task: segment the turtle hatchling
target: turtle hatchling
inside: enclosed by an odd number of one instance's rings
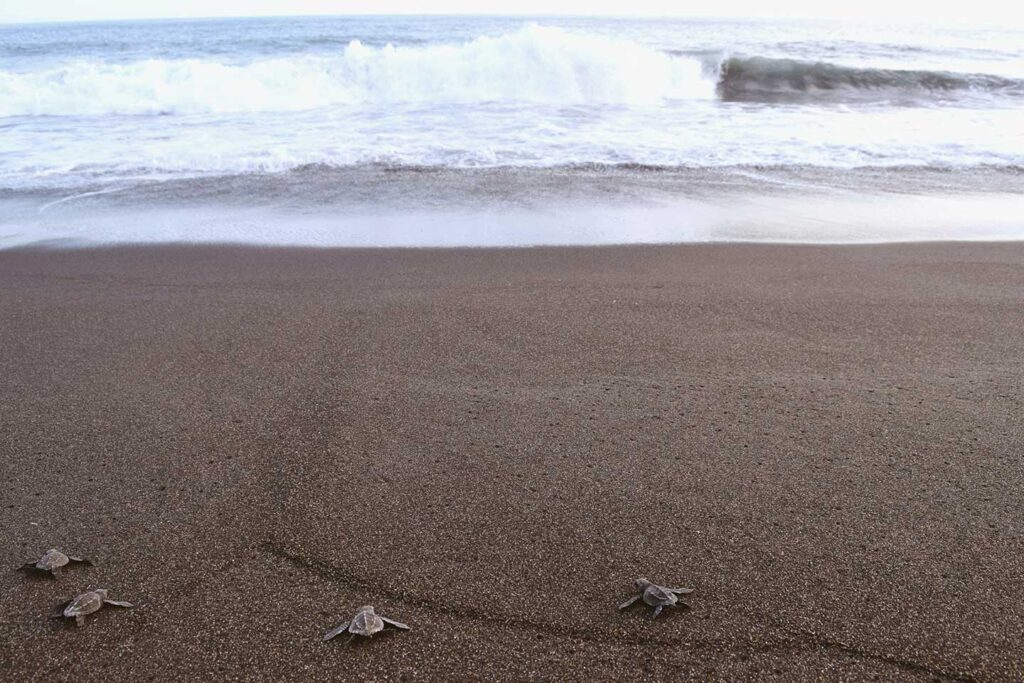
[[[372,605],[360,607],[352,620],[342,624],[327,632],[323,637],[323,641],[328,641],[347,631],[351,634],[347,641],[346,645],[352,641],[358,635],[370,637],[384,629],[386,625],[403,630],[410,630],[410,627],[404,624],[384,617],[376,613]]]
[[[19,570],[28,572],[49,573],[53,578],[57,578],[64,567],[70,564],[79,563],[91,566],[92,562],[83,557],[70,556],[56,549],[50,549],[37,561],[26,563],[19,568]]]
[[[623,610],[641,599],[647,604],[654,607],[653,618],[657,618],[664,608],[675,606],[679,601],[678,596],[692,593],[694,589],[686,588],[668,588],[654,584],[643,578],[633,581],[634,588],[639,592],[618,607]]]
[[[134,605],[128,602],[113,600],[108,597],[109,593],[108,589],[96,589],[78,595],[64,606],[62,612],[53,617],[75,619],[77,626],[83,626],[88,615],[96,612],[106,605],[111,605],[130,609]]]

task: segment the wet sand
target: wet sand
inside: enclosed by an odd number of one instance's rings
[[[0,677],[7,679],[145,680],[536,679],[1021,680],[1024,670],[1024,244],[936,244],[858,247],[704,246],[462,251],[334,251],[196,247],[0,252],[0,560],[11,569],[52,546],[89,555],[98,566],[70,570],[57,582],[0,571]],[[319,637],[365,603],[414,628],[345,647]],[[640,575],[697,590],[682,608],[653,621],[647,608],[615,609]],[[138,607],[101,612],[80,630],[48,618],[60,599],[96,585]]]

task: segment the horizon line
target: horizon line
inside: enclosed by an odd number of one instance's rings
[[[807,15],[792,15],[781,18],[768,15],[733,15],[650,13],[627,14],[617,13],[604,13],[578,14],[549,12],[535,13],[489,13],[399,12],[377,13],[373,12],[325,13],[306,14],[207,15],[203,16],[174,15],[155,17],[142,17],[45,19],[0,18],[0,26],[11,26],[124,23],[133,22],[207,21],[232,20],[342,18],[459,18],[524,19],[538,18],[559,19],[669,19],[693,21],[741,21],[762,22],[769,21],[850,22],[869,25],[910,24],[937,26],[963,26],[962,21],[950,22],[939,21],[930,23],[916,20],[893,18],[883,20],[864,18],[836,17]],[[1022,30],[1020,26],[1009,27],[997,24],[975,24],[971,28],[994,28]]]

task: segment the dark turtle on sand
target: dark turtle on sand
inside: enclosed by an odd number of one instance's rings
[[[86,616],[96,612],[106,605],[111,605],[126,608],[134,607],[132,603],[108,599],[109,591],[105,589],[96,589],[78,595],[64,606],[61,613],[54,615],[54,618],[74,618],[77,626],[84,626]]]
[[[74,563],[79,563],[91,566],[92,562],[83,557],[70,556],[56,549],[49,549],[38,561],[26,563],[17,569],[22,571],[42,573],[45,572],[54,578],[58,577],[62,568]]]
[[[641,599],[647,604],[654,607],[653,618],[657,618],[664,608],[675,606],[679,601],[678,596],[692,593],[694,589],[686,588],[669,588],[653,584],[645,578],[636,579],[633,584],[638,593],[619,606],[619,609],[625,609]]]
[[[376,613],[372,605],[360,607],[352,620],[342,624],[327,632],[323,637],[323,641],[328,641],[347,631],[352,634],[346,642],[346,646],[358,635],[370,637],[384,629],[386,625],[405,630],[410,630],[410,627],[402,623],[388,619]]]

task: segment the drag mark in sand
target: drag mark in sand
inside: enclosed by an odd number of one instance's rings
[[[279,544],[264,540],[259,546],[261,550],[298,568],[310,572],[328,580],[358,590],[383,596],[389,599],[445,616],[452,616],[508,626],[517,626],[530,629],[551,635],[572,636],[585,640],[598,640],[591,631],[569,629],[540,622],[498,616],[478,610],[468,609],[441,604],[425,598],[411,595],[403,591],[390,590],[377,585],[372,585],[360,579],[347,570],[320,560],[309,558],[292,552]],[[636,642],[651,642],[646,640]]]
[[[595,628],[583,629],[512,617],[504,617],[483,611],[452,606],[401,591],[392,590],[364,581],[347,569],[293,552],[282,545],[271,541],[263,541],[258,546],[260,550],[293,566],[333,582],[444,616],[461,618],[508,627],[518,627],[561,638],[567,638],[607,645],[619,643],[666,648],[671,646],[690,650],[710,650],[758,653],[776,651],[794,651],[823,650],[852,657],[876,661],[907,672],[929,675],[935,679],[967,683],[977,680],[969,674],[949,672],[930,665],[885,654],[876,653],[839,641],[829,639],[804,629],[794,629],[777,624],[773,626],[789,637],[777,641],[741,642],[726,640],[698,640],[642,638],[624,637],[618,634],[604,633]],[[686,666],[667,661],[662,663],[674,668]]]
[[[889,655],[870,652],[856,646],[826,638],[805,629],[796,630],[790,629],[783,629],[786,633],[794,637],[798,642],[810,647],[816,647],[849,655],[855,657],[870,659],[888,664],[905,671],[927,674],[938,679],[968,683],[976,680],[974,676],[958,672],[953,673],[918,662]]]

